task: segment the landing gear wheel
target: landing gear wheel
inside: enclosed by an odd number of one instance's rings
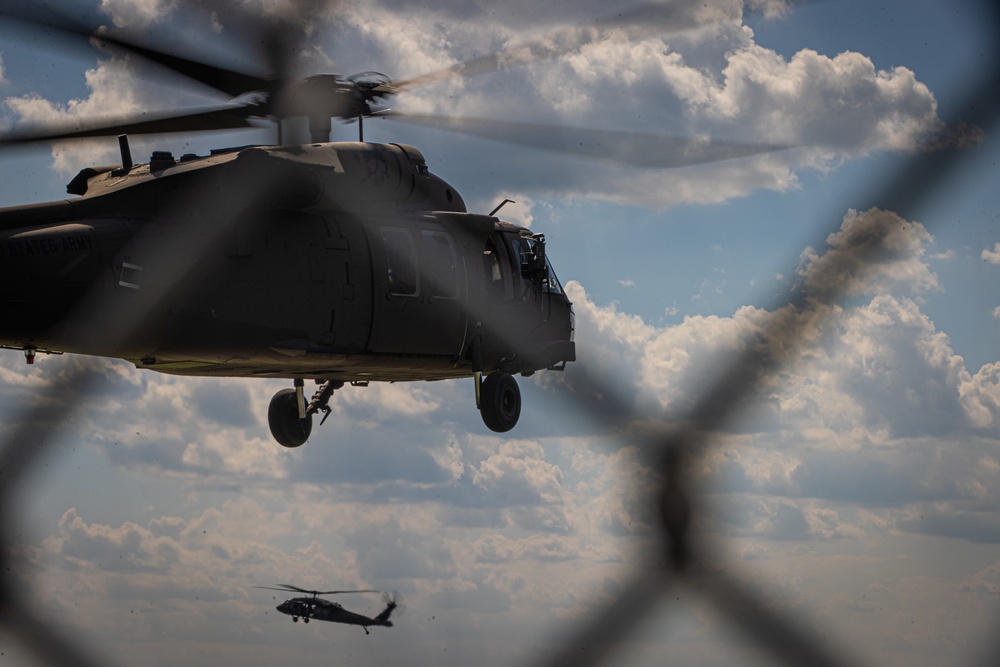
[[[268,421],[271,432],[276,441],[283,446],[289,448],[299,447],[309,438],[312,428],[312,414],[307,414],[305,419],[299,419],[299,411],[295,389],[284,389],[277,392],[270,401],[268,412]]]
[[[509,374],[501,371],[495,371],[486,377],[482,384],[480,409],[482,418],[486,426],[494,432],[507,432],[515,426],[519,418],[521,407],[521,398],[518,386],[515,379]]]

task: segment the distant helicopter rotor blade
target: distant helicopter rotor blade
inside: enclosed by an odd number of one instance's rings
[[[324,591],[305,589],[297,586],[286,584],[279,584],[273,587],[269,586],[254,586],[254,588],[273,590],[277,590],[287,592],[296,592],[316,596],[325,595],[356,593],[377,593],[381,591],[370,589],[348,590],[336,590]]]
[[[375,115],[409,123],[438,128],[549,151],[589,157],[626,165],[648,168],[663,169],[697,165],[780,151],[798,147],[791,144],[742,143],[611,130],[572,128],[554,125],[409,113],[388,110]]]
[[[116,119],[106,119],[101,122],[65,122],[22,131],[0,134],[0,146],[47,141],[56,141],[126,134],[155,134],[256,128],[249,120],[260,115],[254,105],[229,106],[193,110],[186,114],[166,113],[160,115],[146,114]]]

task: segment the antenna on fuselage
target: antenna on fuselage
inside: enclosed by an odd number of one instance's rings
[[[122,174],[128,174],[134,165],[131,154],[127,134],[123,134],[118,136],[122,165],[121,170]]]
[[[495,215],[505,204],[510,203],[516,203],[516,201],[505,198],[502,202],[495,207],[489,214],[489,216]]]

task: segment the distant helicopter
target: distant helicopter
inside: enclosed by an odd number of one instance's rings
[[[433,123],[436,119],[377,107],[389,97],[421,85],[497,70],[499,57],[489,56],[399,83],[374,72],[350,77],[319,75],[296,81],[287,72],[296,37],[285,25],[266,30],[262,39],[271,74],[258,76],[167,53],[118,35],[98,34],[50,11],[44,18],[23,17],[17,20],[74,38],[84,36],[151,61],[235,98],[220,108],[170,112],[16,131],[0,136],[0,145],[118,135],[122,164],[84,168],[66,187],[75,199],[0,209],[0,347],[21,350],[30,364],[38,353],[66,352],[124,359],[143,369],[188,376],[286,378],[294,385],[275,394],[267,410],[270,432],[283,447],[299,447],[311,436],[313,414],[329,416],[331,395],[345,385],[474,377],[475,401],[487,428],[508,432],[519,420],[522,399],[514,375],[530,376],[543,369],[560,370],[576,359],[574,311],[548,259],[544,235],[494,217],[505,201],[488,214],[469,213],[458,190],[430,172],[422,152],[408,145],[365,143],[363,119],[374,116]],[[219,149],[204,156],[156,151],[145,164],[133,163],[127,135],[253,127],[250,120],[308,118],[311,143]],[[568,149],[624,163],[664,167],[701,163],[782,149],[584,130]],[[446,127],[524,143],[527,125],[512,123],[448,119]],[[329,142],[333,118],[358,121],[359,142]],[[615,17],[640,22],[663,8],[646,6]],[[303,393],[306,379],[319,385],[310,398]],[[554,56],[535,45],[533,58]]]
[[[297,622],[301,618],[305,624],[312,619],[323,621],[362,626],[366,634],[370,634],[368,628],[374,626],[393,627],[393,623],[389,619],[398,606],[398,595],[383,594],[384,610],[374,617],[369,617],[344,609],[340,604],[323,599],[317,596],[350,593],[366,593],[379,592],[372,590],[343,590],[321,591],[308,590],[286,584],[279,584],[275,587],[257,586],[256,588],[289,592],[297,592],[309,595],[309,597],[298,597],[287,600],[276,607],[278,611],[292,617],[293,622]]]

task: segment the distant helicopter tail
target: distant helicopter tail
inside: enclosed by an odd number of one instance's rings
[[[393,623],[389,620],[392,613],[396,610],[399,605],[399,594],[394,592],[391,596],[388,594],[383,595],[383,600],[387,607],[373,619],[380,625],[386,627],[392,627]]]

